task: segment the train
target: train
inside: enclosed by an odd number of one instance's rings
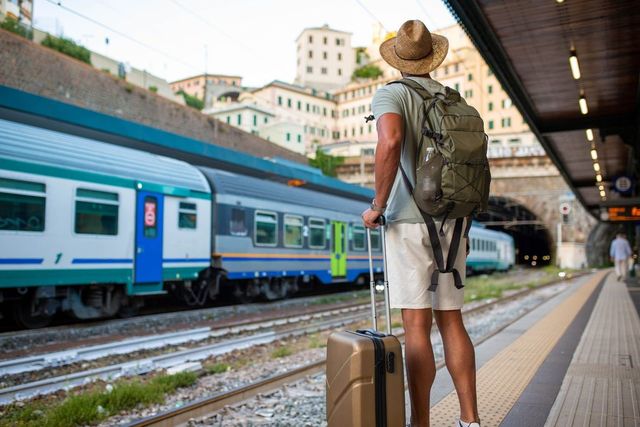
[[[58,311],[82,320],[131,314],[144,304],[146,297],[168,293],[188,306],[202,306],[226,293],[241,301],[284,299],[307,287],[331,286],[340,283],[366,284],[369,280],[367,235],[359,214],[368,206],[363,201],[199,165],[122,146],[16,122],[0,119],[0,302],[17,324],[28,329],[46,326]],[[474,225],[471,229],[470,272],[504,270],[514,265],[513,241],[508,235]],[[378,229],[370,234],[376,277],[382,273],[381,239]]]

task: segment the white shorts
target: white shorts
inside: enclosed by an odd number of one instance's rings
[[[453,274],[449,273],[440,273],[438,285],[435,292],[428,291],[432,274],[436,269],[436,264],[425,224],[391,223],[387,226],[386,241],[388,277],[389,282],[390,304],[392,308],[411,308],[415,309],[432,308],[436,310],[454,310],[462,308],[464,300],[464,290],[455,288]],[[444,227],[445,237],[438,236],[441,242],[445,265],[456,220],[447,220]],[[462,237],[456,259],[455,266],[464,282],[466,274],[466,239]],[[437,223],[438,231],[441,224]]]

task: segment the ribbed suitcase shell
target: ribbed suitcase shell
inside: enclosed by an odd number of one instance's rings
[[[371,338],[351,331],[341,331],[330,335],[327,345],[326,382],[327,422],[329,427],[343,427],[347,426],[376,427],[375,370],[375,348]],[[386,423],[377,424],[389,427],[405,427],[404,375],[401,345],[394,335],[387,335],[382,338],[384,343],[385,359],[389,353],[394,353],[394,368],[392,374],[385,369],[386,395]]]

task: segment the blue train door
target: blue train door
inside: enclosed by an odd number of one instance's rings
[[[163,194],[147,191],[138,191],[136,205],[136,233],[134,281],[133,293],[158,292],[162,290],[163,229]]]

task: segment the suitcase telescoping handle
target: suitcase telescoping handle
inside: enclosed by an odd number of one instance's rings
[[[382,248],[383,260],[384,294],[386,321],[386,332],[389,336],[391,333],[391,314],[389,298],[389,286],[387,272],[386,241],[386,219],[382,214],[378,220],[380,227],[381,244]],[[377,331],[378,329],[377,314],[375,296],[375,284],[372,247],[371,242],[371,229],[367,228],[368,258],[369,256],[370,288],[373,329]]]

